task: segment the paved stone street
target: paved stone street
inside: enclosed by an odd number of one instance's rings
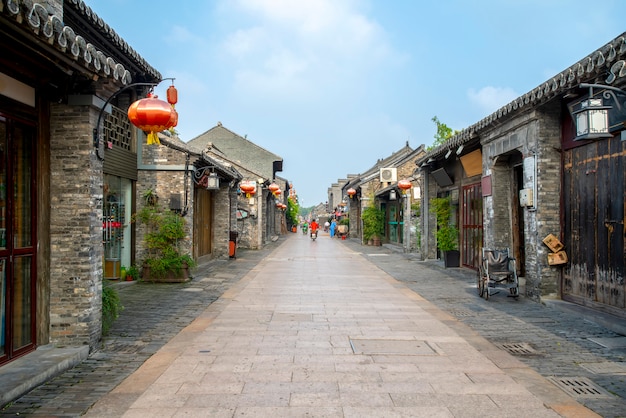
[[[516,300],[497,293],[488,302],[478,297],[475,286],[475,276],[460,269],[442,269],[437,262],[422,262],[383,247],[366,247],[353,240],[329,242],[329,235],[321,235],[316,245],[345,245],[435,305],[442,311],[438,318],[449,327],[471,340],[464,326],[468,326],[548,379],[577,401],[604,417],[626,416],[626,338],[589,320],[576,309],[570,312],[551,304],[542,305],[520,298]],[[261,251],[239,251],[237,260],[213,262],[199,268],[193,281],[185,284],[157,285],[146,283],[118,283],[118,287],[125,309],[99,352],[91,355],[88,360],[27,394],[3,409],[2,416],[40,416],[73,417],[82,415],[97,401],[107,394],[189,324],[220,296],[249,272],[276,247],[286,240],[282,239]],[[290,235],[286,239],[306,239],[299,235]],[[526,416],[522,407],[519,416]]]
[[[380,268],[452,316],[456,320],[468,325],[491,342],[509,352],[545,377],[551,379],[579,402],[604,417],[626,417],[626,337],[613,331],[609,327],[624,332],[623,321],[617,320],[606,327],[598,324],[605,318],[596,318],[587,311],[560,301],[548,301],[544,304],[538,304],[522,297],[518,299],[510,298],[502,293],[494,295],[487,301],[478,297],[476,286],[476,276],[462,269],[444,269],[439,263],[415,261],[408,257],[375,247],[362,247],[351,240],[348,245],[359,249]]]

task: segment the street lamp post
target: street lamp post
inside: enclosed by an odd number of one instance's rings
[[[404,217],[404,249],[405,253],[409,253],[411,248],[410,245],[410,241],[411,232],[410,228],[411,218],[411,197],[409,192],[403,194],[405,202]]]

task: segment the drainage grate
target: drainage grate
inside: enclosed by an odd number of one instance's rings
[[[504,343],[499,345],[503,349],[514,355],[535,355],[539,353],[527,343]]]
[[[452,315],[453,315],[456,317],[471,317],[475,316],[475,313],[471,311],[465,310],[461,310],[453,309],[455,310],[451,310]]]
[[[610,397],[608,393],[601,389],[588,379],[583,377],[553,377],[549,379],[563,390],[573,397],[582,398],[606,398]]]

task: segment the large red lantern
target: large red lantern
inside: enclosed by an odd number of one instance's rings
[[[408,190],[412,187],[412,183],[408,180],[405,179],[398,181],[397,186],[402,190],[404,194],[406,194]]]
[[[256,192],[256,184],[250,181],[245,181],[240,184],[240,188],[242,192],[246,193],[246,197],[249,198],[255,194]]]
[[[148,133],[147,144],[161,144],[156,133],[176,126],[178,121],[178,114],[174,108],[174,105],[177,101],[177,93],[174,85],[168,88],[167,95],[169,104],[159,99],[150,92],[147,98],[141,99],[136,101],[131,104],[128,110],[128,116],[131,123],[140,129]]]
[[[349,188],[347,191],[348,196],[351,198],[353,198],[356,194],[357,193],[355,189],[353,188]]]
[[[279,191],[280,187],[276,184],[275,183],[271,183],[268,187],[268,188],[272,194],[276,195],[277,191]]]

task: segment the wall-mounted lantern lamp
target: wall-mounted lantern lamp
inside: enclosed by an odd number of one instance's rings
[[[626,95],[624,91],[615,87],[596,84],[591,84],[581,83],[579,88],[589,88],[589,94],[587,99],[581,102],[579,108],[571,112],[576,126],[576,135],[575,140],[591,139],[608,138],[613,136],[609,131],[608,111],[613,107],[609,105],[604,105],[604,99],[613,98],[618,107],[621,107],[616,97],[614,91]],[[600,97],[594,98],[593,88],[605,89]]]
[[[389,200],[391,201],[395,201],[397,198],[396,191],[395,189],[391,189],[389,193]]]
[[[206,189],[209,190],[215,190],[219,189],[219,178],[217,174],[218,173],[212,172],[206,177]]]

